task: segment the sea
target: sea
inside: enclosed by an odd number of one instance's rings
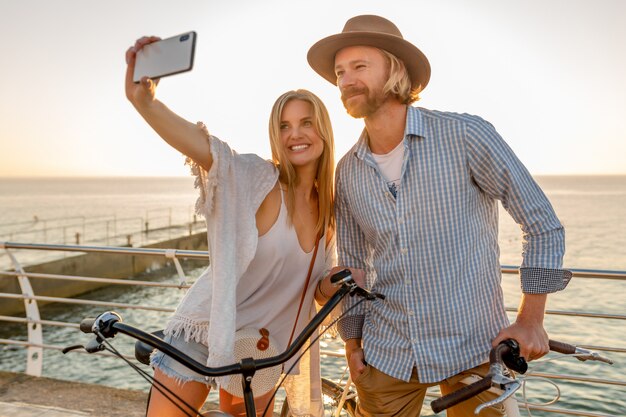
[[[75,243],[95,245],[119,244],[115,238],[133,236],[135,246],[141,244],[135,231],[147,227],[158,227],[192,221],[197,194],[191,178],[0,178],[0,241],[35,243]],[[537,176],[536,180],[549,198],[566,230],[566,253],[564,264],[565,268],[626,271],[626,175],[609,176]],[[616,363],[611,366],[600,363],[584,363],[571,358],[550,354],[547,359],[531,362],[530,371],[562,374],[614,381],[621,381],[622,385],[598,385],[579,382],[573,378],[552,383],[540,378],[526,377],[525,397],[534,404],[548,403],[558,398],[554,407],[585,410],[615,416],[626,416],[626,389],[623,384],[626,371],[626,353],[606,352]],[[44,376],[61,379],[94,383],[121,388],[147,390],[149,386],[120,359],[75,353],[64,355],[55,349],[44,352]],[[575,278],[563,292],[550,295],[547,310],[625,315],[626,310],[626,281]],[[551,338],[574,344],[626,348],[626,321],[547,314],[544,324]],[[81,296],[86,299],[169,307],[175,308],[184,291],[158,288],[129,288],[107,287]],[[522,247],[521,230],[501,207],[499,236],[502,265],[520,265]],[[42,319],[75,322],[102,312],[102,307],[51,304],[42,309]],[[167,313],[130,310],[121,310],[126,321],[151,331],[162,328],[168,317]],[[85,336],[72,328],[44,326],[44,344],[63,346],[86,342]],[[22,372],[26,369],[24,348],[0,345],[0,370]],[[519,280],[516,275],[504,275],[502,283],[507,307],[516,308],[520,299]],[[322,363],[322,374],[332,379],[340,377],[346,368],[343,358],[325,357]],[[26,339],[26,326],[0,321],[0,338]],[[175,269],[165,268],[144,273],[140,278],[161,281],[177,280]],[[182,263],[186,274],[192,281],[204,268],[194,263]],[[132,342],[119,336],[114,341],[121,352],[132,355]],[[322,348],[340,350],[342,346],[337,339],[323,339]],[[28,263],[30,255],[24,251],[15,251],[19,260]],[[0,267],[6,268],[9,260],[5,253],[0,253]],[[554,416],[537,411],[523,411],[523,415]],[[426,406],[422,415],[434,415]]]

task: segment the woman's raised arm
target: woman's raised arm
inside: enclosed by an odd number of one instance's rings
[[[144,76],[139,83],[133,83],[133,74],[137,52],[146,45],[158,41],[159,37],[141,37],[135,44],[127,50],[126,55],[127,68],[125,84],[126,96],[138,112],[155,131],[160,136],[171,146],[192,159],[206,170],[210,169],[212,162],[209,143],[203,130],[197,125],[186,120],[175,113],[156,98],[156,89],[159,80],[152,80]]]

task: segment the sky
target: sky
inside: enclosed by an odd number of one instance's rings
[[[156,35],[164,38],[192,30],[199,34],[193,71],[161,79],[156,97],[189,121],[204,121],[211,133],[228,142],[235,151],[270,157],[267,128],[271,106],[280,93],[303,87],[316,93],[328,106],[335,134],[337,159],[348,151],[360,134],[364,121],[350,118],[342,107],[337,88],[319,77],[306,63],[307,49],[320,38],[341,32],[347,18],[362,14],[378,14],[396,23],[405,38],[422,50],[431,62],[432,78],[416,106],[478,115],[492,123],[533,175],[626,174],[626,1],[620,0],[429,0],[357,0],[276,0],[190,1],[0,0],[0,177],[125,176],[188,176],[181,155],[162,141],[137,114],[124,96],[125,50],[143,35]]]

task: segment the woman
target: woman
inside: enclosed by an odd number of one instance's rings
[[[269,128],[272,162],[266,161],[255,155],[238,155],[223,142],[208,133],[202,124],[193,124],[178,116],[155,98],[156,82],[145,77],[136,85],[132,80],[136,53],[147,44],[157,41],[156,37],[143,37],[127,51],[126,95],[139,113],[166,142],[187,156],[201,193],[195,209],[206,217],[211,265],[183,298],[165,332],[170,342],[201,362],[216,366],[233,363],[234,331],[248,327],[267,328],[276,340],[279,352],[285,349],[293,332],[297,335],[310,318],[314,299],[322,305],[335,291],[329,281],[334,252],[333,184],[334,170],[334,146],[332,130],[327,110],[319,98],[306,90],[290,91],[279,97],[272,109]],[[156,378],[190,405],[199,408],[204,402],[213,382],[183,367],[164,355],[158,353],[152,358]],[[318,415],[322,406],[319,385],[319,355],[314,351],[288,379],[287,392],[294,415]],[[181,416],[186,415],[170,400],[153,389],[147,416]],[[234,415],[246,415],[241,400],[220,388],[220,409]],[[270,400],[271,392],[255,399],[257,410],[262,411]],[[304,290],[302,313],[294,324]],[[307,289],[304,284],[310,264],[312,271]],[[355,271],[359,280],[361,271]]]

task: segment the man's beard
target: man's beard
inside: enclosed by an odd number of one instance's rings
[[[366,87],[351,87],[342,91],[341,99],[345,108],[350,115],[355,118],[364,118],[372,115],[379,109],[386,100],[386,96],[381,93],[375,94],[370,94],[370,90]],[[366,100],[359,99],[357,103],[348,104],[348,99],[360,93]]]

